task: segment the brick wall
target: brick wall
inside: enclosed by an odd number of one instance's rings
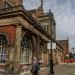
[[[6,35],[7,39],[8,39],[8,43],[9,45],[13,45],[15,41],[16,29],[16,27],[15,27],[11,25],[12,26],[1,26],[0,29],[0,34],[2,34]]]

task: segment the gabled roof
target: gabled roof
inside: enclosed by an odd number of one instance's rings
[[[56,41],[56,45],[62,49],[63,52],[64,48]]]
[[[44,13],[43,9],[40,5],[37,9],[27,10],[31,15],[35,13],[39,13],[38,14],[42,12],[43,15]]]
[[[36,12],[37,9],[33,9],[31,10],[27,10],[30,14],[34,14],[32,13]]]
[[[63,47],[67,47],[68,45],[68,40],[57,40],[57,43],[61,45]]]

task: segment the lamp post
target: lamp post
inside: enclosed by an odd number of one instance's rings
[[[50,32],[51,30],[50,35],[51,35],[50,40],[51,40],[49,45],[50,45],[49,53],[48,54],[49,58],[48,62],[49,60],[49,69],[50,67],[49,71],[49,75],[54,75],[53,62],[53,57],[52,44],[52,34],[53,36],[52,31],[52,26],[53,22],[52,24],[53,16],[53,14],[50,9],[49,13],[50,23],[51,23],[50,28]]]

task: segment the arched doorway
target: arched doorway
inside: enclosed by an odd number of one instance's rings
[[[23,64],[27,64],[31,63],[32,53],[31,47],[32,39],[31,35],[29,34],[25,35],[24,35],[21,42],[21,63]]]
[[[6,63],[7,57],[7,52],[6,54],[7,50],[6,52],[7,44],[7,37],[2,34],[0,34],[0,63]]]

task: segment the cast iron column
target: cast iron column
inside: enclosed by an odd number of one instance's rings
[[[49,75],[54,75],[53,62],[53,57],[52,44],[52,25],[53,25],[52,21],[53,17],[53,14],[50,10],[49,12],[50,24],[51,24],[50,27],[51,35],[50,33],[51,37],[50,39],[51,41],[51,45],[50,43],[51,48],[49,52],[49,64],[50,70],[49,71]]]

